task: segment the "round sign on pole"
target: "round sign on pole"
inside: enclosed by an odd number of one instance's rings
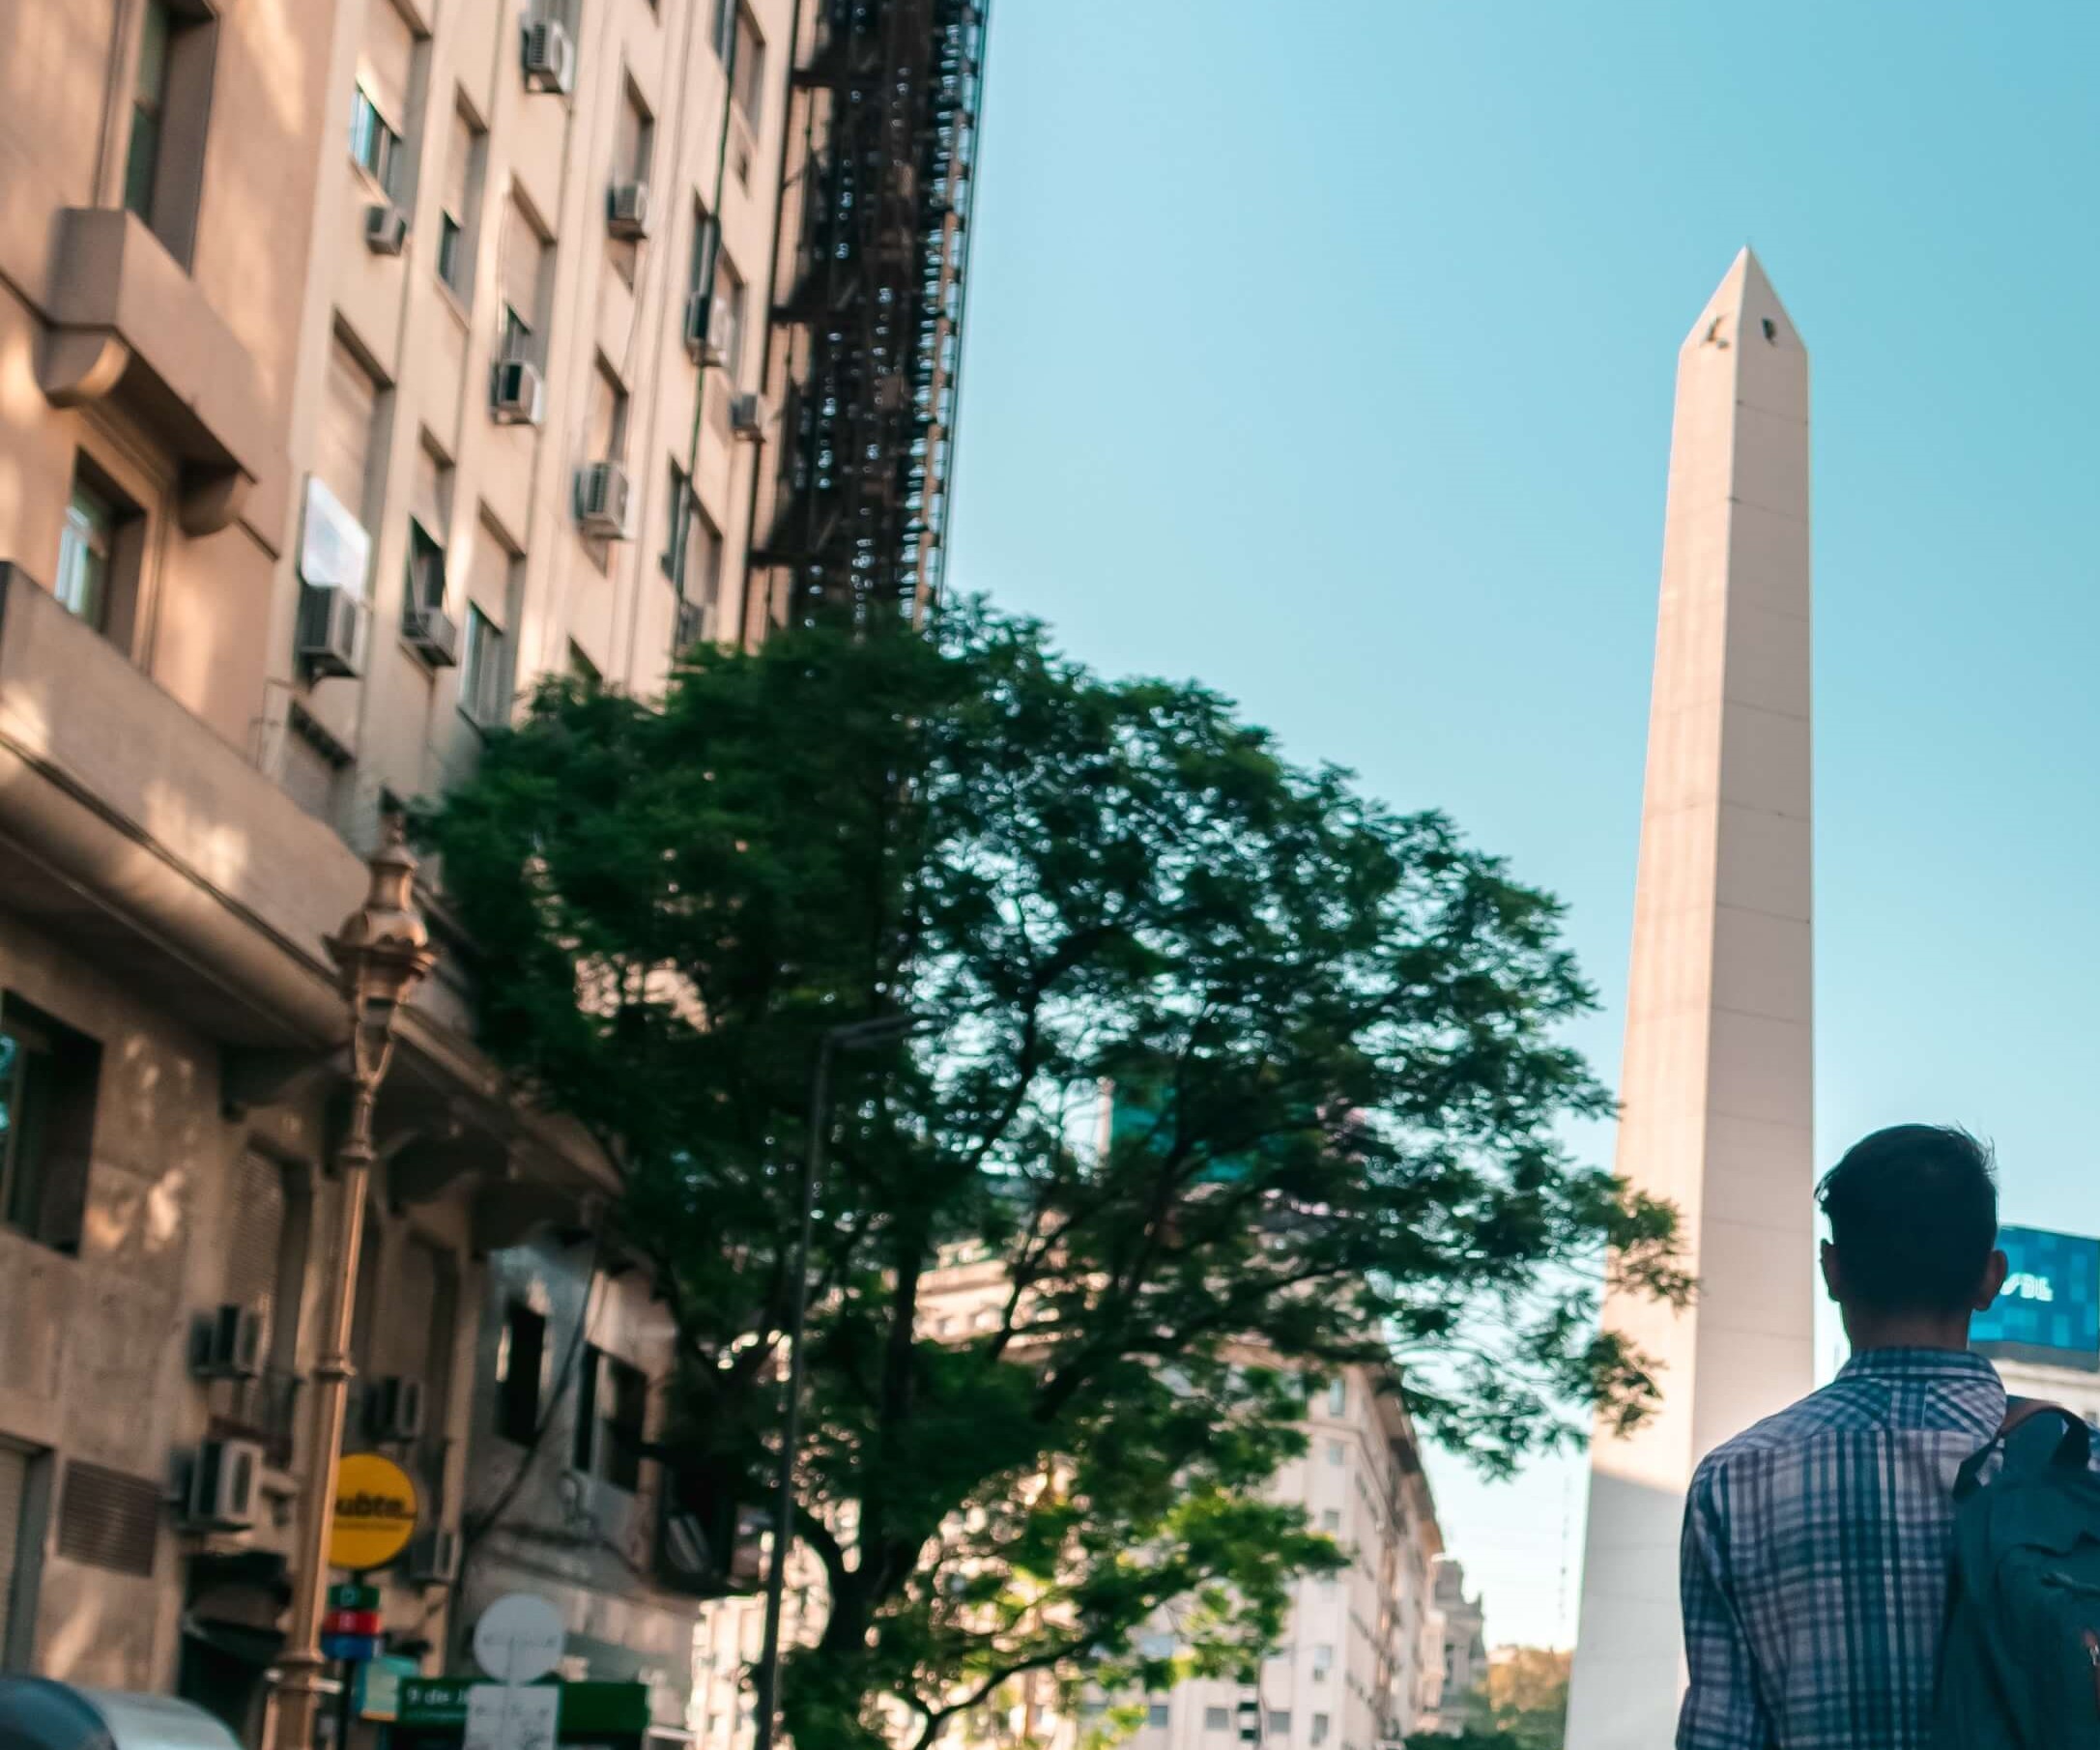
[[[473,1633],[473,1650],[477,1663],[492,1678],[505,1684],[531,1684],[556,1668],[561,1656],[566,1636],[561,1613],[550,1601],[535,1594],[516,1592],[498,1598],[479,1618]]]
[[[407,1473],[393,1461],[376,1453],[346,1454],[339,1462],[336,1497],[331,1525],[329,1559],[332,1565],[357,1572],[386,1566],[403,1552],[415,1533],[418,1505],[417,1487]]]

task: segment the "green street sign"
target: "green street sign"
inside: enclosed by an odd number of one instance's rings
[[[651,1726],[647,1687],[642,1683],[584,1681],[561,1683],[557,1732],[561,1738],[612,1736],[640,1737]],[[465,1727],[471,1689],[488,1684],[485,1678],[405,1678],[400,1681],[396,1723],[403,1728]]]
[[[381,1601],[379,1588],[360,1583],[346,1583],[330,1586],[328,1592],[328,1606],[330,1610],[364,1611],[379,1609]]]

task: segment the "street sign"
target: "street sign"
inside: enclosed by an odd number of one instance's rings
[[[561,1690],[558,1685],[476,1684],[469,1692],[462,1750],[555,1750]]]
[[[331,1565],[360,1572],[383,1567],[396,1559],[409,1544],[416,1528],[418,1503],[415,1482],[395,1462],[376,1453],[353,1453],[341,1458],[328,1555]]]
[[[474,1630],[473,1649],[475,1660],[489,1676],[505,1684],[527,1684],[554,1670],[561,1659],[566,1636],[560,1611],[550,1602],[535,1594],[515,1592],[499,1598],[482,1614]]]
[[[353,1692],[353,1712],[361,1720],[391,1723],[400,1713],[402,1686],[419,1675],[417,1660],[398,1655],[383,1655],[358,1667]]]
[[[378,1588],[359,1583],[331,1586],[328,1592],[329,1609],[321,1623],[320,1640],[323,1656],[351,1662],[367,1661],[378,1657],[385,1647]]]

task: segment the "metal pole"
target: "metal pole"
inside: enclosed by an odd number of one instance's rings
[[[337,1156],[342,1196],[342,1242],[331,1282],[324,1330],[325,1351],[315,1366],[316,1388],[308,1458],[308,1484],[302,1499],[298,1545],[293,1564],[293,1619],[286,1650],[281,1656],[274,1742],[277,1750],[309,1750],[315,1743],[326,1682],[318,1640],[328,1584],[327,1538],[336,1488],[350,1381],[355,1371],[349,1355],[368,1182],[373,1159],[372,1125],[378,1075],[357,1076],[349,1135]]]
[[[813,1233],[815,1197],[821,1168],[823,1140],[828,1120],[830,1058],[840,1030],[833,1029],[820,1038],[812,1078],[807,1140],[799,1187],[799,1224],[791,1270],[789,1332],[790,1349],[778,1466],[772,1551],[767,1580],[763,1639],[757,1678],[758,1709],[754,1750],[772,1750],[776,1732],[781,1633],[786,1570],[793,1535],[793,1471],[799,1437],[803,1370],[803,1348],[808,1288],[808,1261]]]

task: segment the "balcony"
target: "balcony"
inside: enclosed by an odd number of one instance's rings
[[[75,209],[62,211],[43,312],[49,330],[40,362],[39,382],[51,404],[71,408],[107,399],[125,407],[163,443],[180,467],[181,524],[192,536],[214,533],[234,522],[262,471],[270,444],[271,416],[252,359],[191,278],[138,216],[122,210]]]

